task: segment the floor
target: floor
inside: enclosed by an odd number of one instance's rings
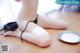
[[[50,29],[46,29],[49,33],[52,38],[52,43],[50,47],[45,48],[41,48],[37,46],[26,41],[22,42],[21,41],[19,38],[15,37],[4,37],[0,36],[0,40],[2,44],[8,44],[9,48],[9,52],[7,53],[80,53],[80,43],[78,44],[73,45],[71,44],[67,44],[62,42],[58,40],[59,34],[63,32],[71,32],[69,31],[74,32],[79,32],[80,34],[80,13],[78,13],[70,12],[72,13],[68,12],[54,12],[53,15],[54,16],[57,14],[58,17],[62,18],[67,22],[69,26],[67,30],[58,30]]]
[[[75,13],[71,12],[73,13],[67,12],[57,12],[53,13],[53,16],[57,15],[59,17],[63,19],[67,22],[69,26],[67,30],[58,30],[50,29],[46,29],[49,33],[52,38],[53,41],[52,42],[51,46],[46,48],[41,48],[37,46],[26,41],[22,42],[21,41],[19,38],[15,37],[4,37],[0,36],[0,43],[3,44],[8,44],[9,48],[9,52],[4,52],[7,53],[80,53],[80,43],[75,45],[67,44],[59,41],[58,38],[60,33],[65,32],[71,32],[69,31],[74,32],[79,32],[80,34],[80,13]],[[16,15],[16,11],[18,14],[18,12],[20,8],[20,6],[17,6],[22,4],[14,2],[14,0],[8,0],[8,1],[12,2],[12,6],[14,7],[10,8],[12,9],[8,8],[5,9],[5,5],[6,7],[7,5],[6,6],[7,0],[0,0],[0,2],[2,1],[6,1],[4,3],[0,3],[0,6],[1,7],[2,7],[4,8],[0,8],[0,12],[0,17],[3,17],[0,19],[4,20],[4,22],[3,20],[4,24],[9,21],[11,21],[15,19],[11,17],[16,17],[17,13]],[[43,13],[44,11],[44,13],[55,8],[53,8],[53,5],[56,9],[58,6],[56,8],[56,3],[55,5],[51,3],[53,2],[51,1],[56,1],[54,0],[46,0],[42,1],[44,0],[39,0],[40,2],[39,9],[39,13]],[[1,4],[6,4],[2,6],[1,5]],[[44,2],[46,2],[45,5],[44,4],[43,6]],[[10,10],[11,11],[7,11],[7,10],[11,9]],[[9,5],[8,7],[10,7]],[[7,20],[6,18],[7,16]],[[16,5],[13,5],[14,4]],[[15,13],[12,13],[13,12]]]

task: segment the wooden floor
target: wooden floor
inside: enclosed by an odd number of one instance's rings
[[[65,31],[68,32],[72,31],[73,32],[80,32],[80,14],[78,13],[74,13],[66,12],[68,13],[63,12],[56,12],[54,14],[55,16],[56,14],[57,13],[57,16],[64,19],[68,24],[69,26],[67,30],[58,30],[50,29],[46,29],[50,34],[52,38],[52,45],[49,47],[45,48],[41,48],[35,45],[25,41],[24,42],[20,42],[22,41],[18,38],[14,37],[0,37],[0,41],[4,41],[2,42],[5,43],[9,44],[9,49],[10,47],[9,52],[10,53],[80,53],[80,43],[75,45],[68,44],[61,42],[58,40],[59,34],[60,33]]]

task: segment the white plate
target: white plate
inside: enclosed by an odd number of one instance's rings
[[[74,33],[65,33],[61,34],[61,36],[59,38],[60,40],[65,42],[68,43],[79,43],[80,41],[80,36],[78,34]]]

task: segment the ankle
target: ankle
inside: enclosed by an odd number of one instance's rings
[[[32,14],[25,13],[27,14],[22,14],[18,16],[18,19],[24,20],[31,21],[35,20],[37,18],[37,14],[35,13],[30,13]]]
[[[27,17],[25,18],[29,21],[33,21],[37,18],[37,14],[32,14],[34,15],[30,15]]]

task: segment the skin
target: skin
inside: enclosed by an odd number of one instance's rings
[[[67,23],[62,19],[55,15],[57,15],[56,13],[54,16],[54,11],[53,13],[49,13],[42,15],[38,14],[37,20],[38,18],[37,25],[38,25],[44,28],[58,29],[67,29],[68,27]],[[22,19],[20,20],[26,20],[31,21],[36,19],[37,14],[38,0],[15,0],[18,1],[22,2],[22,7],[18,16],[18,20]],[[55,22],[55,20],[56,20],[56,21]]]
[[[51,45],[51,38],[47,32],[45,30],[45,33],[41,35],[38,35],[34,33],[28,32],[24,32],[22,35],[22,39],[23,39],[37,45],[40,47],[47,47]],[[16,31],[9,31],[4,34],[4,36],[8,36],[6,35],[10,36],[13,36],[21,38],[20,36],[22,32],[22,30],[21,32],[18,28]]]
[[[19,26],[19,28],[15,31],[8,31],[8,32],[4,34],[4,36],[9,35],[13,36],[20,37],[22,31],[25,29],[24,33],[23,32],[22,37],[23,39],[33,43],[41,47],[46,47],[50,45],[51,45],[51,38],[48,32],[44,29],[42,27],[46,28],[61,29],[66,29],[67,27],[66,23],[62,20],[57,18],[53,17],[54,16],[50,14],[44,15],[38,15],[37,19],[38,17],[38,21],[37,24],[36,24],[32,22],[30,22],[28,23],[28,21],[31,21],[36,19],[37,13],[38,0],[16,0],[17,2],[21,2],[22,3],[22,7],[19,13],[17,18],[17,22]],[[27,23],[29,24],[27,26],[26,30],[25,28]],[[56,19],[56,23],[55,21]]]

